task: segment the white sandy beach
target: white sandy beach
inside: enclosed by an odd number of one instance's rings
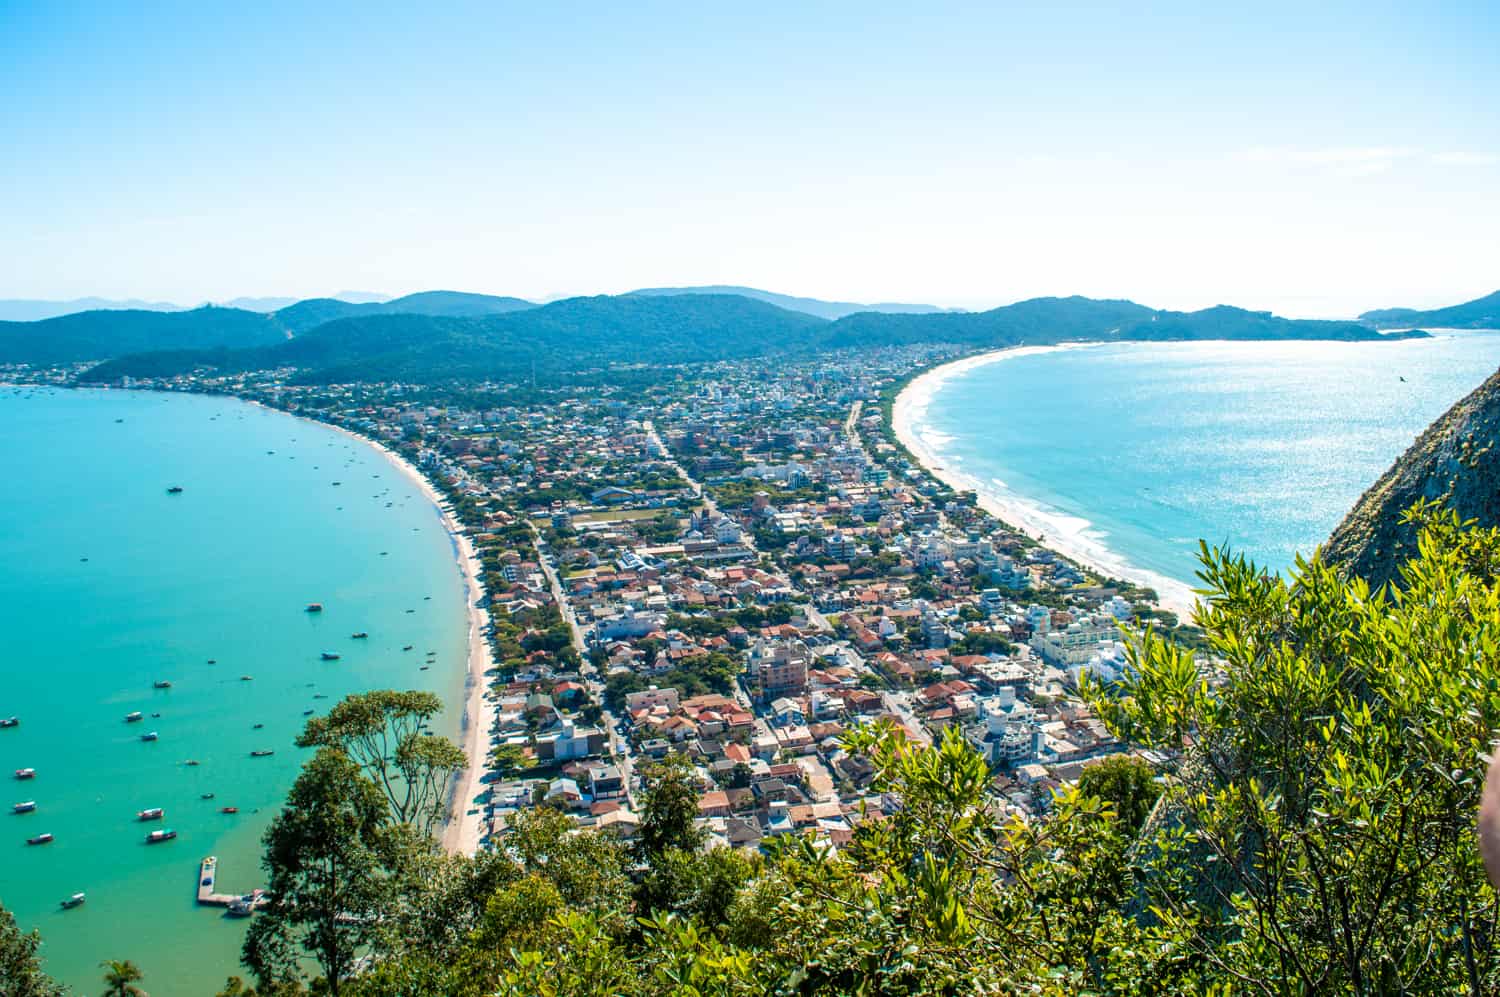
[[[468,767],[460,774],[450,800],[451,813],[443,829],[442,844],[446,851],[473,855],[477,850],[483,835],[483,811],[474,802],[484,787],[483,779],[488,770],[488,733],[495,721],[495,708],[486,696],[488,672],[492,666],[492,655],[486,635],[490,614],[482,605],[481,565],[473,545],[442,496],[424,474],[402,456],[380,442],[340,426],[330,427],[377,450],[401,473],[416,484],[440,512],[442,521],[456,548],[456,559],[465,584],[465,599],[468,610],[468,645],[465,705],[460,734],[461,746],[468,758]]]
[[[932,400],[949,379],[980,366],[1024,356],[1081,347],[1093,344],[1068,344],[1053,346],[1015,347],[967,357],[926,371],[913,380],[896,398],[892,412],[893,431],[901,442],[929,472],[954,489],[976,492],[981,508],[1002,521],[1042,542],[1045,546],[1097,572],[1154,588],[1161,604],[1187,622],[1197,601],[1190,584],[1133,565],[1106,545],[1105,540],[1088,521],[1059,512],[949,467],[938,451],[943,442],[942,435],[926,429],[923,419]]]

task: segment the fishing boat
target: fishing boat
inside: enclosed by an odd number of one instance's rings
[[[186,759],[183,764],[189,767],[197,767],[202,763],[196,759]]]
[[[234,806],[227,806],[220,809],[220,814],[232,815],[238,813],[238,808]]]
[[[154,807],[141,810],[137,814],[138,821],[145,821],[158,820],[164,818],[164,809],[159,807]]]
[[[252,725],[252,729],[256,729],[256,730],[264,728],[264,723],[256,723]]]
[[[26,780],[34,778],[36,774],[35,768],[28,768],[15,769],[14,777],[19,780]]]
[[[314,714],[315,710],[313,709],[308,709],[302,712],[304,716],[310,716]]]
[[[84,892],[78,892],[60,902],[63,909],[70,909],[75,908],[83,904],[86,898]]]
[[[211,800],[215,798],[215,794],[211,792],[201,794],[200,799],[205,800]]]
[[[36,810],[37,806],[36,801],[27,801],[14,804],[13,809],[14,813],[19,814],[31,812]]]
[[[255,758],[272,756],[274,754],[274,750],[270,749],[262,749],[260,750],[252,750],[250,753],[250,757]]]
[[[322,604],[317,602],[307,604],[305,610],[306,612],[313,613],[317,613],[322,612],[323,608]]]
[[[227,905],[226,912],[228,916],[237,918],[250,917],[254,912],[253,903],[249,900],[242,897],[232,901]]]
[[[406,645],[401,649],[404,651],[409,651],[413,649],[413,645]]]
[[[146,742],[152,742],[158,740],[159,736],[159,732],[155,731],[151,731],[142,734],[140,737],[141,741]]]
[[[183,493],[183,487],[174,485],[167,488],[167,493],[175,495]]]
[[[321,660],[328,661],[339,660],[341,656],[339,653],[325,651],[321,653]]]
[[[355,633],[351,634],[351,639],[367,639],[369,635],[367,632],[360,631]]]
[[[177,832],[172,829],[162,829],[153,831],[147,834],[145,840],[147,844],[153,844],[171,840],[177,837]]]
[[[240,676],[240,681],[252,681],[254,676],[249,675],[244,675]]]
[[[165,689],[173,687],[171,681],[167,680],[158,680],[153,682],[153,688],[158,689]]]
[[[11,717],[0,719],[0,728],[13,728],[19,726],[19,721],[18,717],[12,716]]]
[[[43,833],[31,837],[27,839],[27,845],[41,845],[51,843],[54,839],[53,833]]]
[[[132,711],[126,715],[124,719],[126,723],[141,721],[143,718],[143,713],[140,711]]]

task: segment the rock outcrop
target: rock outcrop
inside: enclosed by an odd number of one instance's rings
[[[1419,499],[1439,500],[1454,509],[1463,520],[1473,519],[1485,527],[1500,524],[1500,370],[1426,429],[1402,457],[1368,489],[1332,535],[1324,549],[1325,558],[1376,585],[1398,579],[1400,565],[1416,553],[1416,531],[1401,524],[1401,513]]]

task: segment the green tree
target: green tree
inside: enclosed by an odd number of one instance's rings
[[[37,932],[22,932],[10,912],[0,905],[0,993],[17,997],[61,997],[65,990],[43,972],[37,952],[42,940]]]
[[[1161,793],[1161,787],[1156,783],[1152,768],[1143,759],[1118,753],[1096,763],[1085,766],[1078,780],[1079,791],[1086,796],[1096,797],[1112,805],[1123,828],[1130,835],[1138,831]]]
[[[288,796],[286,805],[264,834],[264,865],[269,874],[270,907],[257,917],[244,945],[244,961],[256,974],[264,989],[284,984],[296,974],[293,951],[298,948],[312,955],[321,968],[329,993],[338,995],[343,980],[351,974],[359,948],[369,940],[387,904],[382,855],[390,846],[386,799],[355,763],[340,751],[324,747],[305,765]]]
[[[143,972],[130,960],[110,960],[100,964],[105,968],[104,980],[107,985],[103,997],[147,997],[147,992],[134,984],[143,979]]]
[[[448,739],[426,733],[428,724],[443,708],[441,700],[432,692],[379,690],[347,696],[325,716],[310,718],[297,742],[301,747],[331,747],[340,750],[360,765],[370,780],[384,793],[392,818],[428,832],[446,816],[448,787],[453,775],[467,765],[464,753]]]
[[[1451,514],[1420,506],[1407,515],[1421,525],[1418,556],[1403,567],[1397,589],[1372,592],[1361,579],[1344,579],[1319,559],[1299,562],[1290,580],[1270,575],[1243,558],[1204,548],[1202,575],[1211,591],[1196,619],[1216,660],[1215,676],[1190,653],[1149,630],[1135,643],[1119,699],[1095,694],[1101,715],[1121,736],[1174,757],[1163,825],[1151,842],[1158,857],[1143,900],[1221,978],[1262,993],[1493,993],[1500,990],[1495,944],[1496,895],[1486,882],[1473,829],[1486,758],[1500,723],[1500,531],[1466,528]]]
[[[680,754],[672,754],[641,770],[644,791],[642,813],[636,843],[638,856],[649,863],[657,860],[669,850],[696,851],[705,839],[705,832],[697,826],[699,791],[695,774],[689,761]]]

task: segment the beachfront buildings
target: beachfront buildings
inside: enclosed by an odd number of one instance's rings
[[[1048,806],[1048,790],[1118,747],[1076,692],[1082,675],[1108,683],[1122,675],[1119,623],[1153,611],[1148,593],[1086,572],[983,513],[972,496],[953,492],[905,455],[882,413],[882,401],[902,377],[945,353],[924,347],[809,358],[767,370],[755,363],[723,362],[617,384],[606,379],[552,389],[489,383],[449,390],[378,384],[303,386],[268,374],[161,385],[229,391],[341,425],[386,442],[419,463],[463,516],[483,563],[496,665],[486,697],[491,772],[484,828],[499,839],[518,810],[557,806],[582,825],[629,837],[636,829],[643,775],[656,758],[681,754],[697,773],[700,819],[715,844],[751,849],[784,834],[811,834],[831,848],[847,844],[861,820],[878,819],[900,804],[872,791],[873,764],[845,746],[848,732],[875,723],[924,744],[953,727],[991,764],[996,807],[1025,813]]]

